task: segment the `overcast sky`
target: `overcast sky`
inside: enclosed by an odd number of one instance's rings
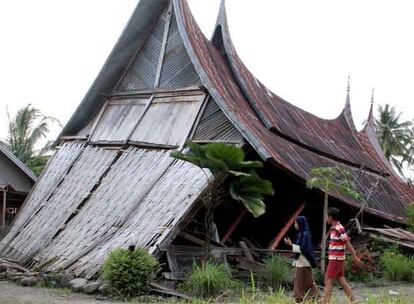
[[[356,125],[360,125],[367,115],[372,87],[375,87],[375,99],[377,103],[391,103],[404,112],[405,118],[414,118],[414,23],[412,1],[350,0],[346,1],[318,0],[309,1],[247,0],[227,0],[227,7],[230,30],[238,53],[256,77],[266,84],[272,91],[290,102],[324,118],[333,118],[339,114],[344,104],[347,74],[352,74],[351,99]],[[1,0],[0,8],[0,139],[5,139],[7,132],[6,106],[13,115],[18,108],[30,103],[44,113],[58,118],[62,124],[66,123],[94,80],[138,1],[128,0]],[[219,0],[190,0],[190,5],[196,18],[205,34],[210,37],[218,13]],[[60,129],[54,127],[51,138],[56,137]]]

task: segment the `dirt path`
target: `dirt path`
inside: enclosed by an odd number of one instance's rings
[[[92,304],[97,303],[104,304],[115,303],[108,301],[96,300],[96,297],[82,294],[73,293],[68,290],[61,289],[34,288],[18,286],[10,282],[4,281],[0,281],[0,304],[41,303],[63,303]]]
[[[83,294],[74,293],[69,290],[63,289],[54,289],[31,287],[23,287],[7,281],[0,281],[0,304],[31,304],[50,303],[59,304],[63,303],[84,304],[112,304],[117,303],[103,299],[98,300],[96,296],[90,296]],[[414,299],[414,285],[410,285],[400,284],[374,288],[361,285],[357,285],[353,288],[358,300],[365,304],[368,297],[372,300],[368,303],[380,303],[383,296],[394,298],[404,299],[404,303],[412,303],[408,299]],[[335,289],[335,295],[337,299],[336,304],[347,303],[342,293],[339,289]],[[179,303],[175,301],[160,301],[163,303]],[[374,302],[374,297],[376,301]]]

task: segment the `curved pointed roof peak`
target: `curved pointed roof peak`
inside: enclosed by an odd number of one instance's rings
[[[347,93],[349,96],[350,90],[350,82],[351,78],[349,73],[348,75],[347,89]]]
[[[374,95],[374,87],[372,90],[371,99],[370,103],[371,101],[370,109],[367,121],[367,126],[372,127],[374,127]]]
[[[342,115],[344,116],[347,123],[352,132],[357,132],[357,130],[353,120],[353,116],[351,106],[350,97],[351,79],[349,74],[348,77],[347,84],[346,93],[347,91],[345,105],[343,110],[341,114]]]

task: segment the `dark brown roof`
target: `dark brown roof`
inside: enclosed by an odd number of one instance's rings
[[[369,205],[365,210],[370,213],[387,219],[404,222],[406,203],[414,200],[414,191],[401,181],[378,149],[377,139],[372,125],[368,124],[364,130],[358,133],[351,119],[352,115],[348,97],[344,110],[336,119],[330,120],[322,119],[287,102],[271,92],[252,75],[239,58],[231,41],[227,25],[223,3],[213,39],[209,41],[202,33],[192,15],[186,1],[174,0],[175,8],[179,26],[186,47],[204,85],[228,117],[256,150],[263,159],[272,161],[277,166],[304,180],[308,179],[310,170],[316,167],[334,166],[341,165],[345,166],[354,174],[359,192],[367,194],[375,184],[375,188],[369,200]],[[336,198],[357,208],[360,203],[336,193],[330,193]]]

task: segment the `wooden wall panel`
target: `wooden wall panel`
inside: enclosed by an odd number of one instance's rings
[[[20,210],[19,214],[11,228],[8,234],[4,237],[0,243],[0,254],[6,254],[11,247],[5,246],[10,242],[12,242],[22,229],[29,219],[33,217],[38,209],[42,206],[46,199],[53,191],[56,187],[58,183],[64,176],[78,156],[82,153],[83,144],[74,142],[69,143],[65,143],[55,154],[49,162],[38,181],[27,198],[22,209]]]
[[[145,105],[148,100],[146,99],[130,99],[121,101],[124,103],[114,103],[110,102],[102,116],[91,138],[91,142],[123,142],[129,135],[132,131],[137,121],[145,109]]]
[[[116,162],[108,173],[102,180],[100,185],[76,216],[53,242],[38,254],[37,259],[45,260],[57,257],[58,261],[53,264],[53,268],[60,268],[77,257],[81,253],[92,249],[104,239],[110,237],[120,228],[135,209],[139,208],[145,196],[174,160],[169,156],[170,152],[163,150],[147,150],[135,148],[129,148]]]
[[[154,144],[161,144],[165,145],[178,146],[184,143],[195,121],[205,96],[204,93],[203,95],[168,97],[162,97],[154,99],[153,103],[148,110],[132,135],[131,140],[135,142],[142,142]]]
[[[87,254],[76,261],[68,270],[75,274],[89,278],[96,274],[100,269],[104,260],[107,256],[109,252],[118,247],[126,247],[130,245],[134,245],[147,248],[151,252],[156,249],[157,244],[167,237],[172,228],[178,224],[182,219],[184,215],[194,203],[207,184],[207,179],[205,174],[198,168],[190,164],[179,161],[175,161],[141,201],[138,208],[132,214],[128,221],[114,233],[115,234],[95,247]]]
[[[34,256],[38,251],[46,246],[51,241],[53,236],[61,230],[65,229],[66,222],[71,216],[76,214],[78,207],[90,193],[108,167],[110,166],[116,155],[116,151],[110,151],[95,147],[89,146],[84,150],[62,182],[57,186],[49,198],[45,198],[39,203],[44,206],[38,210],[27,224],[20,231],[18,238],[13,239],[7,247],[13,248],[9,254],[13,259],[25,261]]]

